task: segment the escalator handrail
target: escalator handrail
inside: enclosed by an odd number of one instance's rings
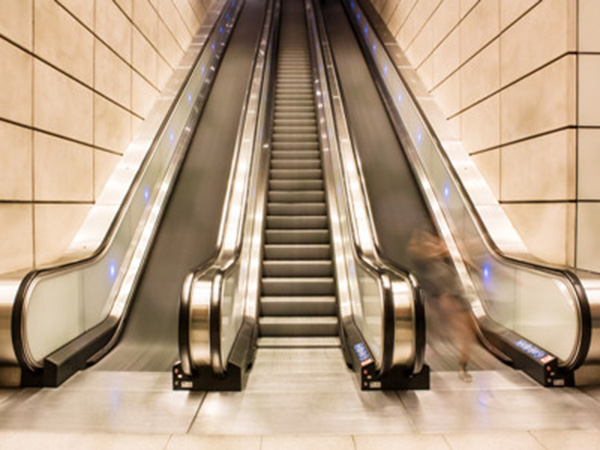
[[[392,289],[392,281],[397,278],[409,286],[413,303],[412,307],[414,338],[408,369],[415,373],[420,371],[423,365],[425,348],[425,322],[419,286],[415,276],[405,268],[395,265],[383,258],[377,244],[377,235],[371,211],[371,206],[364,181],[360,159],[357,154],[354,134],[347,124],[346,111],[347,107],[338,82],[338,72],[319,8],[314,8],[321,38],[321,53],[326,64],[331,63],[331,74],[326,76],[330,101],[339,100],[341,107],[338,112],[332,106],[336,129],[335,138],[339,140],[340,128],[343,128],[350,141],[351,161],[345,159],[342,150],[338,147],[340,161],[345,161],[342,170],[347,169],[350,163],[356,167],[358,176],[351,181],[347,171],[344,172],[345,188],[348,208],[352,217],[350,221],[352,233],[352,252],[356,260],[378,280],[382,302],[383,320],[383,337],[382,354],[379,371],[383,373],[395,367],[407,364],[399,356],[397,351],[400,345],[397,323],[399,313]],[[371,244],[368,249],[360,237],[356,220],[355,199],[362,203],[368,225]],[[360,185],[360,198],[356,199],[352,194],[349,185],[354,181]]]
[[[265,86],[265,78],[271,71],[266,70],[268,56],[272,46],[273,34],[275,30],[273,17],[276,10],[276,0],[271,0],[267,6],[266,13],[263,18],[260,42],[255,48],[253,58],[252,75],[248,78],[237,134],[232,166],[230,171],[218,237],[213,258],[190,271],[184,283],[181,295],[179,330],[179,343],[183,372],[190,374],[200,367],[210,367],[213,372],[220,376],[226,373],[227,359],[222,357],[221,340],[221,308],[223,288],[223,281],[228,271],[232,269],[240,258],[250,191],[251,170],[258,133],[258,111]],[[210,288],[210,296],[198,305],[194,305],[193,292],[198,283],[203,283]],[[202,317],[200,329],[192,329],[192,319]],[[247,164],[243,173],[239,175],[237,171],[242,157]],[[229,217],[233,207],[239,212],[237,219]],[[251,130],[252,139],[245,139],[245,130]],[[251,103],[254,109],[253,118],[248,114]],[[237,182],[242,174],[245,178],[243,183]],[[238,202],[234,204],[236,185]]]
[[[83,268],[101,259],[107,252],[113,243],[116,235],[122,224],[139,186],[141,180],[151,160],[158,143],[167,130],[168,125],[179,100],[183,97],[194,68],[204,53],[211,36],[216,32],[219,23],[223,22],[230,0],[215,2],[211,12],[207,13],[207,18],[211,15],[215,15],[210,31],[205,36],[194,60],[173,97],[173,100],[164,116],[133,179],[126,192],[101,242],[90,255],[77,260],[59,264],[49,267],[33,270],[27,273],[20,283],[12,309],[11,332],[15,355],[20,366],[34,371],[40,368],[39,362],[33,360],[23,337],[24,331],[24,321],[29,300],[35,285],[43,279],[51,278]]]
[[[507,254],[499,248],[492,238],[481,216],[444,148],[438,136],[406,79],[395,63],[391,66],[395,70],[419,115],[420,120],[433,140],[437,151],[441,156],[446,169],[457,187],[462,200],[475,224],[490,254],[499,261],[525,269],[544,273],[560,278],[568,286],[573,294],[579,318],[579,344],[569,360],[564,362],[562,366],[564,370],[571,371],[576,369],[584,363],[591,343],[591,329],[592,313],[585,289],[579,277],[569,268],[555,266],[517,258]],[[377,15],[373,12],[371,17],[364,15],[371,25],[370,29],[377,37],[379,43],[384,42],[377,26],[373,26],[373,16]],[[386,92],[386,88],[380,77],[373,77],[380,91]],[[385,51],[390,61],[395,61],[394,57],[385,44],[377,46]],[[351,0],[360,3],[363,13],[370,7],[362,0]],[[365,58],[372,70],[374,64],[371,58]],[[342,0],[348,11],[350,11],[349,0]]]

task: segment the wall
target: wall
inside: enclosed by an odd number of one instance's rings
[[[0,231],[0,273],[41,266],[59,258],[68,245],[137,130],[205,17],[211,0],[0,0]]]
[[[600,223],[600,182],[596,179],[600,169],[600,149],[598,145],[600,118],[600,34],[597,24],[600,20],[600,4],[594,0],[371,0],[431,93],[436,97],[451,127],[462,141],[530,250],[534,255],[551,262],[600,270],[600,238],[595,225]]]

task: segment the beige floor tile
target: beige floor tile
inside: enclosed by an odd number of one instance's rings
[[[435,450],[440,449],[449,449],[450,447],[442,435],[425,435],[410,434],[406,435],[390,435],[372,436],[368,435],[360,436],[354,436],[354,440],[356,445],[356,450],[387,449]]]
[[[600,449],[600,431],[574,430],[562,431],[552,430],[546,431],[532,431],[531,433],[536,440],[549,450],[569,450]]]
[[[227,436],[206,436],[184,435],[173,435],[170,440],[166,448],[168,450],[206,449],[215,450],[236,450],[240,449],[249,450],[259,450],[261,445],[261,436],[241,436],[237,437]]]
[[[505,432],[483,433],[466,433],[446,434],[445,437],[452,449],[471,450],[477,450],[485,448],[485,450],[535,450],[544,448],[532,435],[527,432],[523,431],[521,432]]]
[[[354,443],[351,436],[264,436],[263,439],[261,450],[303,450],[307,449],[316,450],[351,450],[355,449]]]

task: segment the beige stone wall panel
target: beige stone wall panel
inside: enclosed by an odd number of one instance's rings
[[[22,46],[28,50],[32,50],[33,36],[33,0],[0,0],[0,33],[16,43]]]
[[[2,175],[0,178],[0,200],[7,201],[31,201],[33,192],[31,175],[33,162],[32,157],[32,131],[27,128],[0,121],[0,168],[2,168]]]
[[[512,85],[501,92],[501,135],[502,143],[506,143],[569,126],[575,125],[576,111],[575,56],[566,56],[517,83]]]
[[[94,200],[96,200],[101,193],[105,185],[121,158],[120,156],[100,150],[94,150]]]
[[[132,101],[133,111],[141,117],[146,117],[146,115],[149,111],[154,103],[158,95],[158,91],[150,84],[136,73],[133,73],[132,94]]]
[[[94,7],[94,1],[70,0],[55,0],[60,4],[87,27],[93,31],[95,26],[94,21],[94,16],[95,12]]]
[[[131,62],[132,36],[132,25],[129,19],[121,10],[113,0],[95,0],[96,8],[95,16],[96,24],[96,34],[101,39],[127,62]]]
[[[496,197],[499,197],[500,193],[500,149],[496,149],[477,154],[472,156],[474,162],[484,177],[488,185]]]
[[[0,117],[14,121],[23,124],[28,125],[32,125],[32,93],[31,89],[33,72],[33,57],[10,43],[0,39],[0,72]]]
[[[460,25],[461,64],[466,61],[497,37],[500,31],[499,26],[499,6],[500,0],[481,0],[472,8],[464,18]]]
[[[91,208],[91,205],[71,204],[36,204],[34,207],[35,221],[35,263],[37,267],[53,263],[63,257],[73,238]]]
[[[545,0],[503,33],[501,37],[501,81],[504,86],[530,73],[551,61],[575,49],[573,16],[570,12],[572,4],[563,0]]]
[[[99,147],[113,151],[122,154],[131,140],[131,114],[126,110],[101,96],[96,94],[94,102],[94,120],[95,124],[94,131],[94,144]]]
[[[2,230],[2,239],[0,239],[0,273],[5,273],[26,267],[32,267],[34,263],[33,258],[33,209],[31,204],[4,204],[0,203],[0,230]]]
[[[500,48],[499,41],[495,40],[465,64],[460,71],[461,87],[461,109],[464,109],[498,91],[500,87]]]
[[[95,89],[109,98],[126,108],[131,108],[131,69],[129,65],[121,59],[113,51],[98,40],[96,41],[95,64]]]
[[[158,86],[158,54],[147,39],[137,30],[133,30],[133,57],[132,61],[133,67],[137,70],[149,81],[156,86]]]
[[[34,196],[36,201],[55,201],[92,202],[94,198],[93,187],[93,148],[41,133],[35,132],[34,137]]]
[[[500,23],[501,29],[505,29],[515,21],[517,20],[531,8],[535,5],[537,5],[543,1],[541,0],[500,0]]]
[[[600,200],[600,129],[579,129],[578,134],[578,198],[584,200]],[[600,225],[599,221],[596,225]]]
[[[583,203],[578,205],[578,221],[577,266],[584,269],[600,272],[600,234],[598,231],[598,224],[600,224],[600,203]]]
[[[530,252],[535,256],[550,263],[568,265],[574,263],[574,251],[575,205],[571,203],[521,203],[519,204],[504,204],[503,207]]]
[[[460,62],[459,31],[456,29],[439,45],[432,55],[433,61],[433,85],[436,86],[451,74],[457,70]]]
[[[158,48],[160,53],[172,69],[175,68],[183,55],[183,52],[180,46],[167,27],[161,22],[159,22],[159,26],[158,39],[159,43]]]
[[[576,130],[566,130],[524,141],[502,148],[501,165],[501,191],[500,200],[505,201],[530,201],[543,200],[554,201],[559,200],[566,201],[575,199],[576,191]]]
[[[94,40],[93,35],[66,10],[53,0],[36,0],[35,4],[34,37],[35,35],[34,52],[41,57],[90,87],[93,82],[93,68]]]
[[[200,22],[190,4],[187,0],[173,0],[175,6],[179,12],[179,14],[183,21],[185,21],[186,25],[192,36],[195,34],[200,26]]]
[[[59,135],[88,143],[93,143],[93,92],[88,88],[75,81],[41,61],[35,61],[34,100],[34,124],[37,128],[55,133]]]
[[[578,0],[579,15],[578,13],[579,20],[578,24],[579,50],[583,52],[600,52],[600,28],[598,25],[600,22],[600,2],[597,0]]]
[[[461,134],[465,148],[470,153],[476,152],[500,146],[500,129],[498,125],[500,120],[500,96],[497,94],[474,106],[465,111],[461,115]]]
[[[158,48],[158,28],[159,18],[155,9],[148,0],[133,0],[133,22],[154,46]]]
[[[175,5],[170,1],[162,1],[157,4],[159,5],[158,10],[161,20],[169,30],[179,45],[182,50],[187,48],[191,40],[191,30],[189,30],[186,24],[182,19]]]

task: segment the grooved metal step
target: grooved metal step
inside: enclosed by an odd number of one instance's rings
[[[297,259],[301,260],[318,259],[326,259],[331,258],[331,246],[327,244],[312,244],[308,245],[304,244],[266,244],[264,247],[264,254],[266,259],[277,260],[290,260]]]
[[[319,151],[313,150],[301,150],[297,151],[293,150],[280,150],[276,151],[271,151],[271,160],[274,161],[285,159],[319,159],[320,154]]]
[[[333,265],[331,260],[268,260],[263,262],[263,276],[268,277],[331,277],[333,274]]]
[[[286,13],[293,3],[285,2],[282,6],[282,21],[280,31],[272,132],[270,145],[271,155],[269,175],[267,213],[264,235],[259,327],[262,345],[323,346],[339,346],[338,327],[336,293],[323,175],[316,110],[314,83],[305,25],[297,20],[297,16],[290,18]]]
[[[269,244],[285,243],[290,244],[324,244],[329,243],[329,230],[312,229],[308,230],[303,229],[297,230],[290,229],[280,230],[266,229],[266,243]]]
[[[304,337],[260,337],[257,341],[257,346],[260,348],[341,348],[341,341],[339,337],[318,337],[310,336]]]
[[[323,190],[324,186],[324,183],[322,179],[318,179],[314,180],[302,179],[286,180],[280,179],[282,180],[269,180],[269,189],[278,190],[296,190],[300,191],[305,190]]]
[[[313,160],[305,159],[300,159],[296,160],[292,159],[286,159],[282,160],[271,160],[271,169],[284,169],[291,170],[306,169],[321,170],[321,163],[320,159]]]
[[[316,296],[312,297],[300,296],[263,296],[260,300],[260,307],[262,315],[277,316],[289,316],[293,315],[306,316],[336,316],[336,300],[335,296]]]
[[[272,278],[263,278],[261,283],[262,287],[262,294],[268,296],[296,296],[300,295],[311,296],[315,295],[320,296],[335,295],[335,286],[333,278],[305,277],[274,277]]]
[[[308,317],[302,316],[296,316],[292,317],[284,316],[264,316],[259,318],[259,327],[262,336],[336,336],[338,333],[338,321],[336,316],[312,316]]]
[[[316,215],[325,215],[327,212],[326,203],[267,203],[267,211],[268,215],[301,215],[305,216]]]
[[[304,228],[306,229],[311,228],[328,228],[328,221],[327,216],[277,216],[271,215],[267,217],[267,227],[280,229],[287,228],[297,229]]]
[[[325,192],[321,190],[309,191],[311,190],[301,191],[280,191],[272,190],[268,192],[268,198],[270,202],[275,202],[288,203],[292,202],[305,203],[320,203],[325,202]]]

